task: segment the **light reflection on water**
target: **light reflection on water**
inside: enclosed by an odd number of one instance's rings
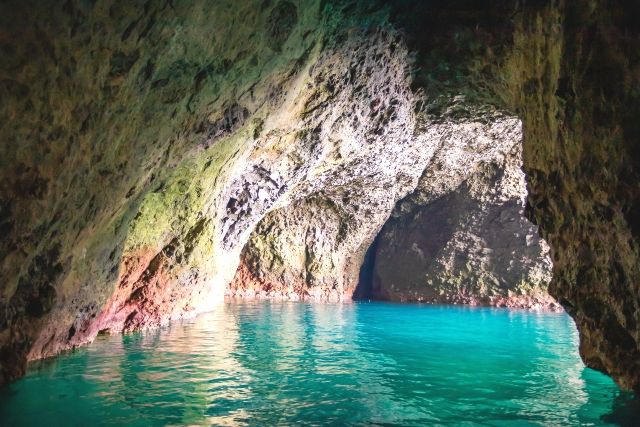
[[[157,330],[123,336],[101,337],[93,344],[58,358],[33,365],[25,378],[0,391],[0,420],[6,425],[77,425],[127,424],[132,425],[214,425],[367,424],[404,425],[482,423],[489,425],[605,425],[607,420],[622,423],[637,416],[637,407],[628,395],[621,394],[609,378],[583,367],[577,353],[577,333],[568,315],[555,313],[534,313],[498,309],[407,305],[378,303],[322,304],[256,302],[227,304],[214,312]]]

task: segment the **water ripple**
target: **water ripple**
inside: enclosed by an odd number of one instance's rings
[[[32,365],[25,378],[0,391],[0,419],[3,425],[220,425],[431,425],[593,425],[624,424],[638,417],[638,406],[630,396],[619,392],[610,379],[583,366],[577,354],[577,334],[570,318],[564,314],[474,308],[387,304],[339,304],[269,303],[231,303],[210,314],[157,330],[123,336],[100,337],[95,343],[64,356]]]

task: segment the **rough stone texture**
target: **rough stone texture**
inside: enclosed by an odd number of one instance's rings
[[[396,201],[416,185],[427,152],[412,137],[414,119],[412,94],[409,89],[407,53],[401,41],[394,33],[369,33],[366,38],[351,37],[337,53],[323,56],[309,71],[308,95],[297,134],[299,144],[286,144],[274,139],[274,146],[253,156],[245,174],[232,184],[227,213],[223,220],[224,246],[247,238],[256,223],[267,215],[253,234],[252,240],[258,247],[252,260],[245,258],[237,279],[229,288],[230,294],[240,296],[252,284],[246,280],[250,271],[261,274],[254,269],[246,269],[250,263],[270,271],[269,277],[256,276],[262,281],[255,281],[256,291],[267,289],[280,296],[326,300],[349,300],[357,283],[358,271],[365,251]]]
[[[0,336],[2,379],[10,379],[22,374],[26,360],[49,356],[93,339],[96,335],[149,327],[214,308],[237,269],[239,254],[257,223],[270,212],[301,205],[304,222],[315,199],[330,217],[332,200],[339,201],[351,214],[334,236],[348,247],[359,241],[361,227],[371,240],[397,200],[413,188],[420,174],[423,153],[412,137],[414,100],[409,85],[410,58],[399,33],[384,24],[383,13],[352,22],[346,13],[315,1],[293,2],[217,2],[195,1],[180,3],[68,3],[63,7],[28,4],[4,6],[2,46],[10,58],[2,63],[4,75],[12,75],[11,102],[4,104],[2,126],[2,218],[8,237],[2,241],[2,331]],[[331,246],[325,245],[315,255],[321,272]],[[28,48],[44,39],[46,51],[36,55]],[[347,262],[357,278],[358,255]],[[32,33],[41,19],[51,26]],[[362,213],[376,217],[370,223]]]
[[[548,295],[547,286],[551,278],[551,264],[546,243],[538,237],[538,230],[523,216],[526,193],[524,174],[522,170],[521,122],[516,118],[484,118],[484,122],[445,123],[435,127],[442,129],[439,147],[424,172],[416,189],[399,202],[378,237],[375,249],[372,282],[366,296],[393,300],[504,306],[524,308],[557,308],[557,303]]]
[[[622,388],[640,390],[640,276],[639,237],[640,163],[638,118],[640,114],[640,7],[638,3],[619,0],[569,0],[523,2],[501,1],[488,5],[468,0],[443,1],[433,0],[427,7],[404,1],[398,15],[413,39],[410,45],[419,50],[421,73],[414,83],[424,87],[427,95],[437,93],[462,93],[473,103],[499,104],[518,115],[523,121],[523,160],[529,191],[527,205],[529,217],[540,227],[541,235],[550,244],[554,276],[549,289],[576,322],[580,335],[580,352],[587,365],[611,375]],[[435,114],[442,107],[433,101],[426,109]]]
[[[550,245],[555,274],[550,291],[577,321],[582,358],[591,366],[611,374],[622,387],[640,390],[640,295],[639,218],[640,5],[620,0],[497,1],[455,0],[393,1],[390,8],[393,22],[400,24],[418,60],[411,69],[414,89],[422,88],[424,104],[414,110],[404,69],[410,65],[404,46],[374,2],[337,1],[69,1],[65,2],[9,1],[0,2],[0,359],[2,381],[20,376],[28,358],[43,357],[91,340],[100,330],[117,331],[149,326],[211,308],[235,273],[240,251],[264,215],[273,215],[275,224],[286,224],[289,217],[308,221],[311,206],[326,206],[348,192],[340,187],[339,179],[366,180],[371,158],[383,163],[393,148],[420,147],[407,123],[424,113],[426,122],[436,123],[458,94],[477,111],[509,111],[523,120],[523,158],[529,186],[528,212]],[[357,235],[339,250],[355,255],[339,269],[349,271],[365,249],[356,243],[374,235],[383,211],[412,190],[426,162],[413,169],[373,207],[373,221],[346,222]],[[331,244],[341,235],[327,208],[312,216],[316,229],[328,223]],[[331,255],[308,257],[320,266],[331,265]],[[367,107],[364,94],[379,94],[380,101]],[[287,235],[306,235],[309,230],[298,224]],[[382,180],[392,182],[403,169],[400,165]],[[342,291],[354,286],[340,276]],[[314,280],[328,284],[328,278],[314,275]],[[322,238],[310,246],[320,249]]]
[[[208,1],[158,2],[27,2],[0,3],[0,167],[0,195],[2,238],[0,245],[0,377],[3,381],[21,375],[27,360],[47,356],[90,340],[100,331],[113,332],[154,325],[212,308],[236,269],[238,254],[244,243],[240,234],[224,239],[226,209],[233,186],[252,165],[248,159],[262,148],[273,154],[277,145],[307,148],[302,113],[307,103],[310,65],[340,50],[330,46],[333,23],[323,20],[319,2]],[[252,229],[251,220],[242,225]]]
[[[537,235],[537,230],[524,216],[525,181],[521,166],[521,125],[517,118],[485,115],[482,122],[466,119],[415,122],[410,144],[402,151],[388,151],[360,163],[367,172],[366,178],[358,178],[354,170],[340,170],[348,175],[340,179],[333,177],[323,184],[321,192],[270,213],[258,224],[244,250],[236,276],[227,288],[226,295],[233,297],[345,301],[353,297],[438,302],[481,304],[531,308],[557,308],[546,289],[552,273],[546,245]],[[360,270],[367,250],[386,221],[385,226],[377,240],[372,288],[366,288]],[[413,173],[405,185],[392,185],[400,179],[388,173]],[[411,191],[397,203],[390,220],[392,203]],[[416,181],[416,172],[421,170],[423,175]]]

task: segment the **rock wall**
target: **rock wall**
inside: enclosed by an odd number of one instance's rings
[[[546,290],[552,271],[547,246],[537,235],[537,229],[524,217],[525,181],[521,170],[522,137],[520,120],[512,117],[484,115],[480,122],[469,111],[466,118],[446,118],[444,113],[438,123],[419,113],[408,150],[389,152],[361,163],[367,174],[366,179],[351,179],[358,174],[352,170],[345,170],[349,175],[339,179],[334,178],[324,185],[321,192],[270,213],[261,220],[244,249],[236,276],[227,288],[226,295],[233,297],[324,300],[335,301],[349,300],[353,297],[406,301],[419,301],[495,305],[528,308],[558,308]],[[410,185],[396,186],[384,179],[385,173],[399,166],[403,173],[410,171],[409,164],[414,164]],[[375,241],[375,263],[370,267],[362,267],[367,251]],[[373,268],[372,284],[363,279],[361,268]],[[422,170],[420,180],[414,179],[417,170]]]
[[[423,154],[410,135],[415,121],[409,74],[410,58],[399,33],[385,23],[385,15],[358,12],[359,20],[351,19],[353,9],[312,1],[211,2],[194,0],[177,4],[159,2],[39,3],[2,4],[0,42],[6,58],[2,63],[3,99],[1,127],[1,186],[2,226],[6,234],[1,246],[2,278],[0,360],[3,381],[22,375],[27,360],[49,356],[92,340],[96,335],[150,327],[212,309],[223,298],[225,285],[234,277],[240,253],[256,224],[267,214],[300,204],[303,216],[310,214],[302,204],[318,199],[328,217],[331,201],[353,194],[353,203],[341,202],[354,213],[351,223],[341,226],[337,238],[352,245],[354,229],[368,229],[372,238],[377,228],[354,211],[366,203],[381,223],[396,201],[416,185]],[[317,255],[326,257],[327,245]],[[350,264],[357,270],[357,255]]]
[[[240,234],[253,227],[250,219],[235,227],[238,233],[229,233],[227,209],[236,182],[255,168],[249,158],[263,146],[265,152],[276,153],[275,147],[299,146],[300,150],[312,151],[312,141],[305,137],[303,116],[308,100],[309,67],[338,52],[330,47],[333,22],[322,20],[319,2],[193,1],[173,2],[31,2],[0,3],[0,91],[3,101],[0,107],[0,200],[3,237],[1,242],[0,359],[2,381],[22,374],[26,360],[50,355],[93,339],[97,333],[151,326],[212,308],[235,271],[238,253],[244,243]]]
[[[640,6],[636,3],[617,0],[498,1],[490,5],[469,0],[431,0],[425,3],[396,1],[395,21],[405,27],[410,46],[418,52],[419,71],[414,78],[414,86],[422,88],[427,96],[426,113],[437,116],[451,96],[463,94],[467,102],[482,105],[501,105],[523,120],[523,163],[528,185],[527,213],[549,245],[554,268],[549,291],[576,321],[580,336],[580,352],[587,365],[611,375],[622,388],[640,390],[640,314],[638,225],[639,176],[638,132],[640,67]]]
[[[556,308],[557,304],[547,291],[552,268],[546,243],[538,237],[538,229],[524,217],[525,198],[527,194],[522,166],[522,142],[521,123],[517,118],[501,117],[489,119],[485,116],[483,121],[452,123],[444,126],[439,147],[423,173],[416,189],[398,203],[377,239],[374,256],[373,274],[367,296],[390,300],[503,306],[525,308]]]
[[[378,2],[301,0],[297,1],[70,1],[65,2],[7,1],[0,3],[0,375],[3,381],[22,375],[27,360],[47,356],[86,342],[99,334],[153,326],[212,308],[235,275],[241,250],[249,240],[239,283],[266,283],[288,294],[311,282],[318,298],[335,299],[355,288],[354,275],[371,241],[399,201],[414,191],[438,144],[432,138],[443,118],[494,117],[498,110],[518,116],[523,122],[523,160],[529,188],[528,213],[550,245],[555,274],[550,291],[576,320],[580,332],[582,357],[589,365],[611,374],[622,387],[640,389],[638,211],[640,197],[638,155],[640,8],[622,0],[530,1],[479,2],[471,0],[392,1],[385,10]],[[283,258],[270,248],[264,275],[254,267],[261,247],[277,248],[304,236],[306,244]],[[446,197],[478,205],[472,177]],[[490,218],[491,209],[474,210],[475,219]],[[478,227],[474,218],[460,226]],[[492,171],[479,174],[491,181]]]
[[[540,227],[552,250],[554,266],[554,278],[549,290],[574,318],[580,332],[580,354],[589,366],[610,374],[624,388],[640,391],[640,313],[639,200],[640,130],[638,126],[640,114],[640,25],[640,8],[637,3],[617,1],[568,1],[535,12],[523,19],[514,42],[514,49],[505,62],[513,100],[524,122],[524,157],[530,192],[528,203],[530,216]]]
[[[280,297],[338,301],[350,298],[357,283],[358,270],[367,247],[397,200],[415,186],[428,153],[411,135],[414,125],[413,96],[409,88],[407,53],[402,41],[397,34],[371,32],[362,38],[351,36],[336,53],[313,66],[311,79],[306,89],[309,93],[299,134],[301,146],[290,144],[256,157],[256,162],[275,172],[279,180],[284,176],[285,187],[270,212],[259,210],[260,189],[243,175],[237,185],[239,196],[232,196],[234,212],[251,212],[251,226],[243,229],[249,233],[258,220],[262,220],[251,236],[253,250],[247,249],[236,279],[228,288],[228,294],[236,296],[248,296],[265,291]]]

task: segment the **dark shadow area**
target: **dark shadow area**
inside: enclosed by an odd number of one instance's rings
[[[428,0],[424,1],[406,0],[394,0],[385,4],[390,8],[390,19],[399,27],[403,29],[409,49],[417,54],[417,71],[412,76],[414,89],[422,88],[428,94],[440,94],[467,84],[469,80],[468,65],[472,59],[478,57],[480,50],[490,46],[498,54],[503,46],[495,41],[508,39],[513,31],[513,17],[516,12],[518,2],[514,0],[497,0],[488,3],[474,0]],[[545,3],[540,0],[536,0],[529,3]]]
[[[373,279],[375,264],[375,260],[381,231],[380,231],[366,252],[359,274],[358,284],[354,292],[353,297],[354,300],[358,300],[371,299],[373,295]]]
[[[640,397],[634,395],[633,393],[623,392],[614,400],[611,413],[603,416],[602,421],[606,423],[627,427],[637,426],[640,415]]]

